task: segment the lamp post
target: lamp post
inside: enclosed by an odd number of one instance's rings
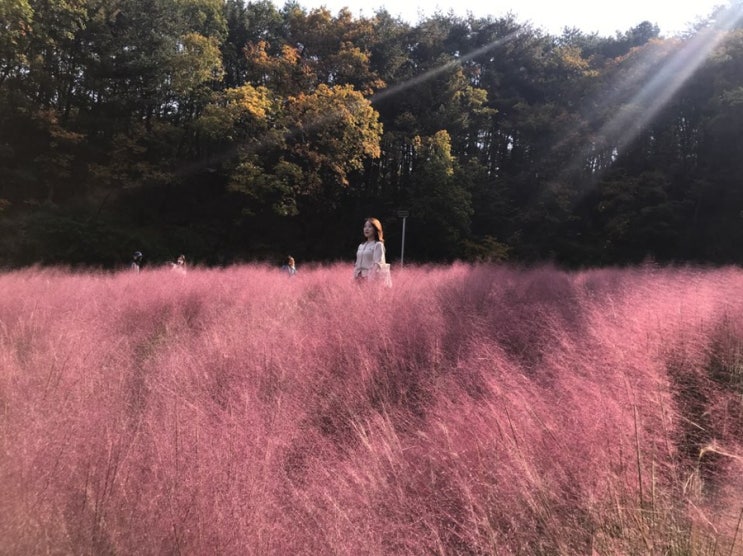
[[[409,215],[409,211],[405,210],[397,210],[397,216],[403,219],[402,232],[401,256],[400,261],[400,266],[403,267],[404,265],[404,253],[405,243],[406,223],[406,219]]]

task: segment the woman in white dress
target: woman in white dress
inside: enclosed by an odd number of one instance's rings
[[[385,285],[389,285],[389,266],[386,262],[382,224],[377,218],[367,218],[364,223],[363,230],[365,241],[360,244],[357,250],[356,262],[354,272],[354,278],[359,279],[371,280],[381,276],[384,280]]]

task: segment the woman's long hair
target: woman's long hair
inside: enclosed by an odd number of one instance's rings
[[[369,217],[365,220],[372,225],[375,230],[376,236],[377,241],[384,242],[383,235],[383,230],[381,222],[377,218]]]

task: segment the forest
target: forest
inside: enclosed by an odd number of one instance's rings
[[[372,17],[354,17],[350,11],[307,10],[293,0],[280,7],[268,1],[216,0],[0,0],[0,266],[8,269],[38,264],[114,268],[124,265],[134,250],[142,250],[149,265],[186,252],[191,261],[208,266],[250,261],[276,262],[291,252],[301,264],[352,260],[365,216],[378,216],[385,226],[389,260],[399,260],[405,221],[405,261],[424,263],[463,261],[531,263],[543,260],[573,268],[657,261],[661,263],[737,264],[743,236],[743,4],[738,0],[690,26],[683,35],[666,37],[648,20],[608,38],[567,27],[559,37],[511,17],[465,18],[439,13],[411,25],[381,9]]]

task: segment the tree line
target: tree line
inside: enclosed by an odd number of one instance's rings
[[[567,28],[557,37],[510,16],[479,18],[437,13],[411,25],[381,10],[370,17],[355,17],[348,11],[307,10],[293,0],[279,7],[265,0],[0,0],[0,265],[53,264],[117,266],[139,248],[154,262],[184,251],[194,261],[217,265],[246,260],[279,260],[291,253],[301,262],[352,259],[365,216],[377,216],[384,223],[390,259],[400,257],[403,211],[407,211],[405,261],[551,261],[572,266],[631,264],[650,258],[670,262],[734,263],[739,260],[743,207],[743,3],[719,8],[680,36],[662,37],[657,26],[647,21],[608,37]]]

